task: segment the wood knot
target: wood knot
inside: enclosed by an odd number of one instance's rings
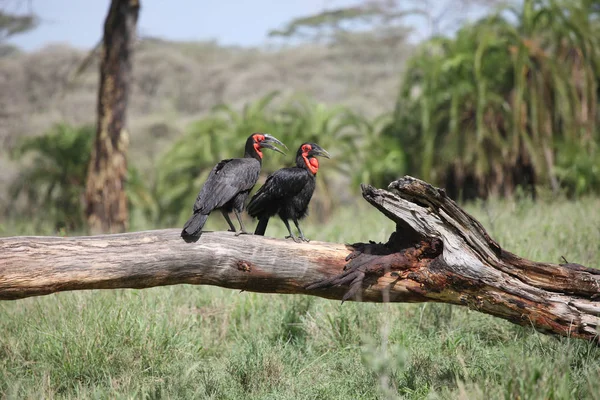
[[[250,272],[252,269],[252,265],[250,262],[242,260],[238,260],[236,263],[236,266],[238,270],[245,272]]]

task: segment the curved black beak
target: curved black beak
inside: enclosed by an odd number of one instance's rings
[[[331,157],[329,153],[326,150],[315,144],[314,144],[312,149],[309,153],[309,155],[316,156],[321,156],[330,159]]]
[[[286,145],[284,144],[279,140],[273,136],[272,136],[268,134],[264,134],[265,139],[261,142],[260,141],[260,146],[261,148],[265,148],[273,150],[285,155],[286,153],[281,150],[270,143],[272,143],[283,146],[287,151],[288,149]]]

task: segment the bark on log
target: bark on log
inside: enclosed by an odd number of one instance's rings
[[[585,339],[598,342],[598,328],[600,321],[600,270],[572,263],[558,264],[535,262],[521,258],[501,248],[487,233],[480,223],[463,210],[441,190],[412,177],[405,177],[390,184],[387,191],[363,185],[363,197],[397,224],[396,229],[386,244],[360,243],[353,245],[354,250],[342,274],[310,285],[309,289],[325,289],[348,284],[349,290],[342,299],[360,299],[362,289],[375,280],[390,279],[389,301],[414,302],[434,301],[461,305],[523,325],[530,325],[543,332]],[[397,290],[398,286],[405,288],[404,292]]]
[[[182,283],[215,285],[228,288],[271,293],[300,293],[334,299],[382,302],[442,302],[461,305],[524,325],[531,325],[540,331],[598,342],[598,325],[600,321],[600,270],[569,263],[558,265],[528,261],[504,250],[490,238],[481,225],[446,196],[445,192],[413,178],[407,177],[390,184],[389,191],[363,186],[363,197],[397,224],[387,243],[360,243],[349,245],[319,242],[304,244],[249,235],[236,236],[228,232],[206,232],[194,243],[186,243],[179,237],[180,229],[174,229],[89,237],[17,237],[0,239],[0,300],[10,300],[68,290],[122,288],[141,288]]]

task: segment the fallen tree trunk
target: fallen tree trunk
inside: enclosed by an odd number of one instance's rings
[[[228,232],[206,232],[194,243],[186,243],[179,237],[180,229],[174,229],[88,237],[61,238],[57,237],[17,237],[0,239],[0,299],[9,300],[69,290],[118,288],[141,288],[184,283],[213,285],[255,292],[308,294],[333,299],[381,302],[441,302],[462,305],[523,325],[530,325],[543,332],[598,341],[598,326],[600,322],[600,270],[569,263],[557,265],[526,260],[504,250],[490,238],[481,225],[446,196],[444,191],[409,176],[390,184],[389,191],[362,186],[364,198],[396,223],[396,230],[385,244],[372,242],[348,245],[318,242],[303,244],[251,235],[236,236]]]
[[[141,232],[68,238],[52,237],[20,237],[0,239],[0,300],[11,300],[69,290],[129,288],[144,288],[185,283],[211,285],[257,292],[288,293],[312,293],[303,288],[316,280],[332,276],[342,270],[348,253],[344,245],[318,242],[303,244],[251,235],[236,236],[231,232],[205,232],[196,243],[187,243],[180,237],[181,229],[168,229]],[[325,297],[341,299],[345,291],[341,289]],[[366,296],[374,299],[381,294],[374,287]]]

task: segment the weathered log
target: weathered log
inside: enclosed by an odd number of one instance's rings
[[[524,325],[530,325],[543,332],[598,341],[598,328],[600,321],[600,270],[572,263],[556,264],[536,262],[524,259],[502,249],[477,221],[446,196],[445,191],[413,178],[405,177],[390,184],[387,191],[363,185],[363,197],[397,224],[396,229],[386,244],[360,243],[353,245],[354,251],[348,258],[349,262],[341,274],[309,285],[309,289],[325,289],[348,284],[350,288],[342,300],[353,298],[360,299],[362,289],[375,281],[381,283],[381,277],[392,280],[388,295],[390,301],[416,302],[434,301],[461,305]],[[400,285],[406,292],[395,290]]]
[[[0,238],[0,299],[9,300],[70,290],[93,289],[140,288],[186,283],[212,285],[248,291],[280,293],[314,293],[303,288],[316,280],[329,277],[341,271],[348,253],[344,245],[318,242],[304,244],[252,235],[235,236],[233,232],[205,232],[195,243],[186,243],[180,236],[181,228],[130,233],[67,238],[59,237],[22,237]],[[341,299],[346,290],[338,289],[324,297]],[[381,297],[375,286],[365,294],[367,298]]]
[[[141,288],[184,283],[213,285],[256,292],[308,294],[333,299],[381,302],[441,302],[462,305],[523,325],[530,325],[544,332],[598,341],[598,325],[600,321],[600,270],[569,263],[558,265],[529,261],[507,252],[491,239],[480,224],[448,198],[443,191],[413,178],[407,177],[390,184],[389,191],[363,186],[363,197],[397,224],[387,243],[358,243],[350,246],[322,242],[298,243],[249,235],[236,236],[228,232],[205,232],[196,243],[186,243],[179,237],[180,229],[174,229],[88,237],[17,237],[0,239],[0,299],[9,300],[69,290],[119,288]]]

